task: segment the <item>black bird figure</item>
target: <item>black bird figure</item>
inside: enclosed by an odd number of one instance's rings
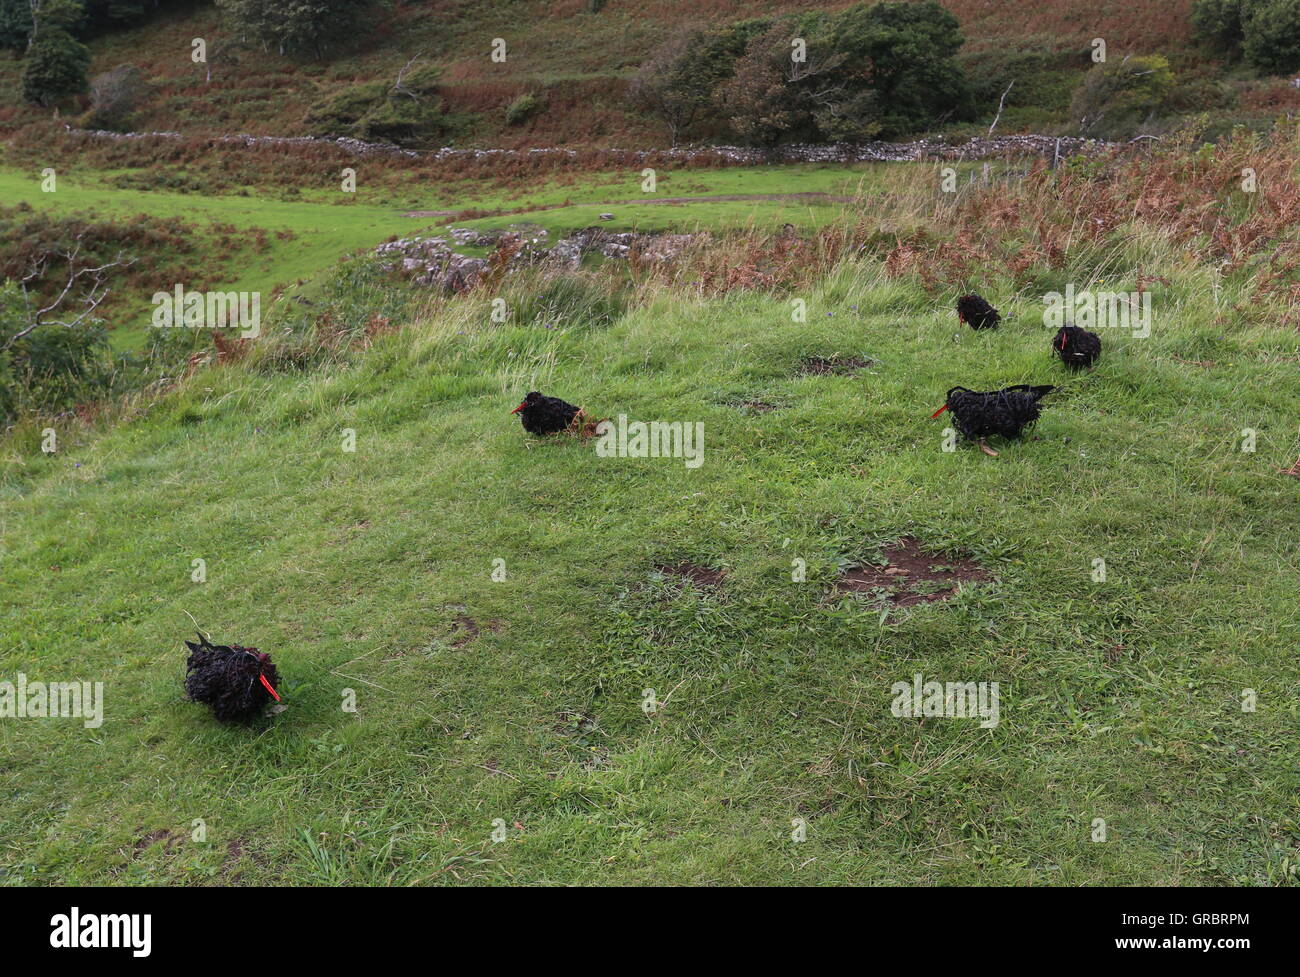
[[[1001,390],[989,392],[975,392],[963,387],[954,387],[947,392],[946,403],[931,416],[936,418],[946,411],[951,410],[955,427],[964,437],[977,443],[983,452],[995,457],[999,454],[988,446],[985,439],[994,434],[1010,439],[1018,438],[1040,415],[1039,400],[1056,388],[1051,385],[1016,385]]]
[[[1102,346],[1099,336],[1085,329],[1071,325],[1065,325],[1059,329],[1053,340],[1053,350],[1067,367],[1074,370],[1090,367],[1100,356]]]
[[[559,398],[545,396],[538,391],[528,392],[522,403],[511,412],[520,415],[522,425],[529,433],[541,436],[567,431],[587,436],[594,434],[595,424],[587,420],[587,415],[583,410]]]
[[[511,413],[519,414],[523,428],[531,434],[542,436],[560,432],[569,428],[575,418],[581,413],[581,409],[559,398],[545,396],[537,391],[528,392],[523,401]]]
[[[996,329],[1001,319],[1000,315],[997,310],[978,294],[971,293],[957,298],[957,310],[960,322],[967,325],[976,330],[989,329]]]
[[[217,720],[227,723],[248,720],[259,714],[271,700],[281,701],[275,687],[279,684],[278,672],[269,655],[258,653],[256,648],[212,645],[206,637],[200,634],[200,643],[184,642],[190,650],[184,687],[189,699],[210,706]]]

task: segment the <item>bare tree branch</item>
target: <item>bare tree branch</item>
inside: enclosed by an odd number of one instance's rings
[[[30,320],[27,325],[13,334],[0,350],[5,351],[40,327],[46,325],[55,325],[70,329],[75,328],[92,316],[111,291],[104,283],[105,275],[110,269],[135,264],[136,258],[124,259],[120,250],[115,259],[95,267],[77,267],[76,263],[82,247],[82,238],[77,236],[75,248],[60,255],[68,264],[68,277],[57,297],[49,303],[32,311],[32,304],[27,285],[43,276],[48,265],[51,255],[48,251],[32,261],[28,272],[20,281]],[[89,280],[89,290],[79,299],[85,307],[76,318],[52,320],[45,317],[60,310],[70,294],[84,280]]]
[[[408,95],[414,100],[419,102],[419,96],[414,92],[404,87],[403,80],[405,75],[411,68],[422,56],[422,52],[412,57],[398,73],[396,80],[391,90],[395,93]]]

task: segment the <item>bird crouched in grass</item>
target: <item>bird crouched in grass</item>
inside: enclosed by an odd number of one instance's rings
[[[559,398],[545,396],[536,390],[526,394],[525,399],[510,413],[519,414],[523,428],[532,435],[543,436],[566,431],[586,437],[594,436],[598,422],[591,421],[583,410]]]
[[[278,672],[269,655],[258,653],[256,648],[213,645],[201,634],[199,643],[185,642],[190,651],[185,682],[185,690],[190,700],[208,705],[217,719],[226,723],[249,720],[260,713],[271,700],[281,701],[275,687],[279,684]]]
[[[1065,325],[1060,328],[1053,339],[1053,350],[1067,367],[1076,370],[1089,367],[1099,358],[1101,351],[1101,340],[1096,334],[1077,326]]]
[[[977,330],[997,328],[1001,318],[999,312],[983,298],[977,294],[973,293],[961,296],[957,300],[957,310],[960,322]]]
[[[1051,385],[1016,385],[1001,390],[989,392],[975,392],[963,387],[954,387],[947,392],[946,403],[931,416],[936,418],[946,411],[952,411],[954,426],[964,437],[977,443],[983,452],[995,457],[999,454],[987,445],[985,438],[995,435],[1010,439],[1017,438],[1036,421],[1040,414],[1039,400],[1056,388]]]

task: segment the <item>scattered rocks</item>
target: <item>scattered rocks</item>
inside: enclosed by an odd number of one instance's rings
[[[499,245],[504,241],[518,239],[528,244],[537,245],[543,243],[549,236],[549,231],[535,224],[516,224],[506,228],[479,230],[471,228],[449,228],[447,232],[457,245],[475,247],[491,247]]]
[[[396,259],[382,266],[390,270],[400,270],[403,275],[418,285],[438,287],[450,292],[462,292],[472,288],[487,269],[489,263],[484,259],[457,254],[443,237],[416,237],[381,244],[375,250],[376,255]]]
[[[574,269],[580,266],[583,252],[581,246],[575,241],[570,238],[557,242],[550,250],[548,258],[553,264]]]
[[[444,236],[407,238],[380,244],[373,253],[389,260],[384,267],[397,271],[417,285],[440,288],[450,292],[461,292],[473,287],[487,270],[489,263],[486,259],[459,255],[452,246],[509,248],[508,268],[537,264],[568,269],[577,268],[586,254],[595,253],[609,259],[626,260],[635,255],[642,261],[658,262],[672,260],[700,235],[690,234],[609,233],[597,227],[585,228],[547,247],[548,231],[534,226],[519,225],[506,228],[481,231],[470,228],[448,228]]]
[[[730,163],[905,161],[928,159],[965,160],[1010,156],[1063,156],[1100,152],[1121,144],[1073,137],[1060,138],[1034,134],[975,137],[960,142],[931,137],[903,143],[879,142],[789,146],[766,148],[726,146],[641,150],[604,149],[582,150],[558,147],[538,147],[525,150],[440,148],[436,150],[418,151],[381,143],[370,143],[346,137],[303,137],[255,136],[243,133],[210,137],[214,142],[252,147],[320,145],[336,146],[358,157],[379,154],[418,158],[492,160],[544,156],[592,159],[607,157],[611,163],[634,163],[651,157],[686,161],[712,159]],[[186,138],[181,132],[118,132],[80,129],[64,124],[69,133],[102,139],[121,140],[159,139],[178,140]]]

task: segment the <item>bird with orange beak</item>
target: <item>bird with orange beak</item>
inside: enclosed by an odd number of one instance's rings
[[[1021,384],[990,392],[976,392],[960,386],[948,390],[944,405],[931,415],[932,420],[947,411],[951,411],[954,427],[966,438],[977,443],[984,453],[996,457],[998,453],[987,445],[986,438],[995,435],[1010,439],[1017,438],[1037,420],[1040,414],[1039,400],[1055,389],[1052,385],[1025,385]]]

